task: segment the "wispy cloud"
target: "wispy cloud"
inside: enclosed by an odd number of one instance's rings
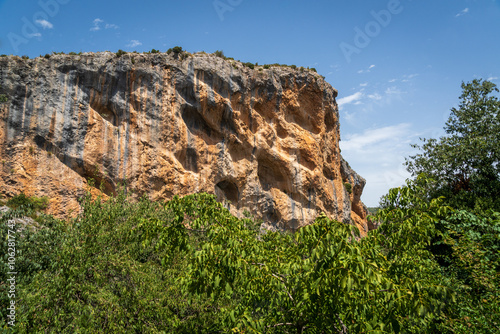
[[[491,81],[498,80],[498,77],[496,77],[492,76],[488,78],[487,81]]]
[[[53,24],[50,22],[46,20],[42,19],[38,20],[36,20],[35,23],[36,23],[42,27],[44,29],[51,29],[53,28]]]
[[[105,21],[99,18],[97,18],[93,20],[93,25],[90,29],[90,31],[98,31],[102,29],[102,26],[104,23],[104,29],[118,29],[119,27],[118,25],[114,24],[106,23],[105,25]]]
[[[348,136],[348,139],[341,142],[343,150],[351,150],[355,151],[359,153],[372,149],[376,146],[385,141],[393,141],[399,137],[403,135],[407,134],[410,124],[406,123],[402,123],[397,125],[373,129],[369,129],[360,134],[356,134]]]
[[[409,75],[404,75],[402,80],[401,78],[401,82],[408,82],[412,79],[418,76],[420,74],[413,74]]]
[[[381,100],[382,98],[382,96],[380,94],[376,93],[368,95],[368,98],[374,100]]]
[[[360,86],[361,87],[365,87],[369,84],[366,82],[364,83],[360,83],[359,87]]]
[[[36,32],[38,33],[33,33],[28,35],[28,37],[31,37],[29,38],[34,37],[41,37],[42,35],[43,34]]]
[[[456,13],[455,17],[459,17],[464,15],[468,13],[469,12],[469,8],[466,8],[464,9],[457,14]]]
[[[371,69],[372,69],[376,67],[377,66],[373,64],[371,65],[366,69],[364,70],[360,70],[357,72],[358,74],[367,73],[371,71]]]
[[[340,69],[340,65],[336,64],[333,64],[329,65],[329,67],[336,71],[338,71]]]
[[[410,145],[418,140],[418,134],[412,130],[411,124],[407,123],[401,123],[394,125],[367,129],[359,133],[349,134],[340,143],[343,156],[357,172],[367,180],[367,184],[363,193],[363,201],[370,206],[377,205],[379,198],[387,192],[387,187],[393,187],[400,186],[410,176],[403,166],[404,158],[414,153]]]
[[[142,45],[142,43],[140,41],[136,40],[131,40],[129,44],[127,44],[127,47],[132,47],[130,48],[136,47]]]
[[[339,99],[337,101],[339,108],[341,108],[345,105],[348,104],[353,103],[360,100],[363,96],[363,93],[361,92],[357,92],[353,94]]]
[[[101,29],[100,24],[104,22],[104,21],[98,18],[97,18],[93,20],[93,27],[89,30],[92,31],[99,31]]]

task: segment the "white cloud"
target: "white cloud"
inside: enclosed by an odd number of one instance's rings
[[[405,75],[403,75],[403,79],[401,79],[401,82],[405,82],[405,83],[410,81],[412,79],[418,76],[420,74],[416,73],[415,74]]]
[[[53,28],[53,24],[46,20],[40,19],[41,20],[36,20],[35,23],[36,23],[42,27],[44,29],[51,29]]]
[[[366,130],[361,134],[356,134],[348,136],[348,141],[341,141],[342,149],[345,150],[351,150],[356,151],[360,153],[369,149],[373,149],[377,145],[384,141],[388,140],[393,139],[404,134],[408,131],[410,124],[406,123],[401,123],[401,124],[374,129],[370,129]]]
[[[373,100],[381,100],[382,98],[382,96],[380,94],[376,93],[368,95],[368,99],[369,98]]]
[[[397,79],[393,79],[389,80],[389,83],[392,83],[397,81]]]
[[[104,25],[104,29],[118,29],[119,27],[118,25],[109,23],[104,24],[106,22],[105,21],[99,18],[97,18],[93,20],[93,25],[90,30],[91,31],[98,31],[102,29],[102,28],[103,23]]]
[[[492,76],[488,78],[487,81],[493,81],[498,79],[498,77],[494,77]]]
[[[362,83],[358,86],[363,87],[365,87],[369,84],[365,82],[366,83]]]
[[[469,12],[469,8],[466,8],[464,9],[460,12],[458,14],[457,13],[455,17],[459,17],[468,13]]]
[[[363,93],[361,92],[357,92],[353,94],[339,99],[338,98],[337,102],[340,108],[344,107],[342,106],[348,104],[353,103],[359,100],[363,97]]]
[[[43,34],[36,32],[38,33],[33,33],[28,35],[28,37],[31,37],[29,38],[34,37],[41,37],[42,35]]]
[[[100,24],[104,22],[102,19],[97,18],[93,20],[93,27],[89,30],[92,31],[99,31],[101,29]]]
[[[388,95],[401,95],[403,92],[396,87],[394,86],[390,86],[392,87],[388,87],[385,91],[385,94]]]
[[[403,165],[405,158],[413,154],[413,150],[410,144],[418,141],[418,134],[412,130],[411,124],[407,123],[401,123],[399,124],[367,129],[359,133],[349,134],[340,143],[343,156],[356,171],[368,181],[363,192],[362,200],[369,206],[376,206],[381,196],[386,194],[389,188],[400,186],[410,176]]]
[[[142,45],[142,43],[140,41],[136,40],[131,40],[129,44],[127,44],[127,47],[131,47],[131,48]]]
[[[366,69],[364,70],[358,70],[357,73],[360,74],[365,73],[369,73],[371,70],[372,69],[376,67],[377,66],[373,64],[371,65]]]

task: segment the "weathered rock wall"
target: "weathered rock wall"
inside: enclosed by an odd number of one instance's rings
[[[202,54],[182,57],[176,54],[129,54],[119,57],[110,52],[77,56],[55,55],[49,59],[41,58],[25,60],[13,56],[0,58],[0,77],[1,93],[8,95],[9,101],[0,105],[0,193],[8,197],[20,192],[50,198],[50,212],[60,216],[77,213],[80,209],[77,199],[82,196],[91,177],[104,185],[104,194],[115,194],[121,182],[125,181],[135,197],[145,193],[155,200],[171,198],[175,194],[183,195],[202,191],[216,194],[235,214],[240,215],[246,210],[272,227],[294,230],[313,221],[320,212],[344,222],[353,221],[363,233],[367,230],[365,206],[359,200],[365,181],[344,162],[339,152],[339,127],[336,91],[316,73],[280,67],[250,69],[237,62]],[[92,191],[99,193],[98,185]]]

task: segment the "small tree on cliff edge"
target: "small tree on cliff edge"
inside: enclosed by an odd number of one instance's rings
[[[458,108],[452,108],[450,116],[444,128],[447,135],[438,139],[423,139],[423,145],[411,145],[423,152],[409,157],[406,161],[407,170],[414,176],[424,173],[431,177],[435,182],[428,193],[433,197],[444,195],[448,199],[448,204],[460,208],[475,208],[479,210],[492,209],[500,210],[500,101],[493,94],[499,91],[494,83],[480,79],[476,79],[469,83],[462,83],[463,90]]]

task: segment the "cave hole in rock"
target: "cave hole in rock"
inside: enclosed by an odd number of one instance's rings
[[[277,188],[285,192],[291,192],[291,178],[288,178],[284,172],[283,168],[277,163],[273,163],[266,159],[259,159],[258,164],[258,171],[257,171],[260,184],[263,190],[268,191],[272,188]]]
[[[91,108],[97,112],[103,119],[107,121],[114,126],[117,126],[118,123],[117,118],[115,114],[112,110],[111,105],[106,105],[100,104],[98,100],[93,100],[91,104]]]
[[[185,170],[191,171],[197,173],[198,169],[199,153],[197,149],[192,147],[186,147],[188,148],[183,148],[174,154],[177,159],[182,165]]]
[[[219,188],[222,192],[223,193],[225,198],[231,202],[232,204],[236,204],[238,202],[239,196],[239,191],[237,186],[232,182],[227,180],[222,180],[224,181],[221,181],[216,184],[216,188]]]
[[[191,105],[183,106],[181,115],[184,122],[188,128],[192,133],[201,135],[201,137],[211,138],[216,141],[220,136],[219,131],[215,130],[204,118],[200,113],[197,108]]]

